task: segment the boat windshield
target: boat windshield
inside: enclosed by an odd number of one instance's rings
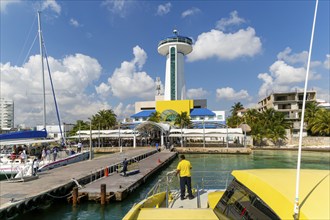
[[[234,179],[229,186],[225,192],[221,199],[216,206],[215,212],[223,215],[224,213],[228,217],[232,219],[244,219],[248,220],[253,219],[262,219],[266,220],[271,219],[273,220],[280,219],[269,206],[265,203],[255,194],[235,179]]]

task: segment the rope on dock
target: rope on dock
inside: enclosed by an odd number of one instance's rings
[[[63,196],[56,196],[49,194],[51,193],[46,193],[47,195],[51,197],[56,199],[60,199],[65,198],[71,195],[71,192],[69,192],[69,193]]]
[[[75,182],[75,183],[78,187],[79,189],[83,188],[78,182],[75,178],[72,178],[72,181]]]

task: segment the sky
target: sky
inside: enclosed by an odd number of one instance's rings
[[[259,1],[196,1],[127,1],[123,0],[85,1],[57,1],[53,0],[39,1],[0,0],[1,29],[0,40],[0,97],[14,101],[15,109],[15,126],[21,124],[28,126],[42,125],[43,118],[41,61],[39,53],[37,10],[41,11],[41,23],[43,36],[62,122],[74,123],[78,120],[86,120],[102,109],[112,109],[120,120],[129,117],[134,113],[134,102],[155,100],[156,77],[160,77],[162,84],[165,83],[165,58],[157,52],[158,42],[172,35],[175,28],[180,35],[190,37],[193,41],[193,51],[185,57],[184,70],[188,99],[207,99],[208,108],[215,111],[226,111],[227,116],[232,106],[239,101],[246,108],[255,107],[260,100],[273,92],[303,91],[307,65],[315,6],[315,1]],[[330,68],[329,35],[329,14],[330,8],[328,0],[319,0],[309,75],[308,89],[317,91],[317,98],[329,101]],[[48,75],[45,71],[47,124],[56,124],[55,108]]]

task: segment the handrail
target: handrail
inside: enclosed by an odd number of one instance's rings
[[[228,185],[230,171],[193,171],[192,173],[194,186],[195,184],[197,188],[197,196],[199,196],[200,190],[211,189],[226,189]],[[176,170],[168,172],[158,180],[145,196],[145,199],[161,191],[165,191],[167,200],[170,198],[168,193],[171,193],[171,190],[176,189],[176,192],[179,187],[178,181],[174,181],[176,176]],[[215,173],[218,174],[219,175],[215,175]],[[168,202],[166,205],[168,206]]]

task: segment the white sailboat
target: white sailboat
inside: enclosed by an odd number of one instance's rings
[[[33,167],[36,162],[39,164],[37,172],[42,172],[51,169],[88,159],[90,152],[88,151],[84,151],[72,154],[70,150],[57,152],[57,160],[51,154],[41,160],[35,156],[31,157],[25,156],[25,159],[18,158],[20,155],[2,155],[0,158],[0,176],[3,175],[8,179],[22,179],[28,176],[35,175],[33,172]],[[43,143],[59,141],[54,139],[45,139],[41,140],[35,138],[47,138],[46,123],[46,113],[45,90],[44,67],[44,59],[46,59],[53,95],[55,105],[61,134],[62,132],[59,114],[49,67],[47,56],[44,50],[44,43],[41,28],[40,11],[38,11],[38,29],[42,72],[43,88],[43,131],[27,131],[11,133],[3,135],[0,135],[0,146],[28,145],[29,144]],[[66,143],[65,142],[64,136],[62,134],[62,144]]]

